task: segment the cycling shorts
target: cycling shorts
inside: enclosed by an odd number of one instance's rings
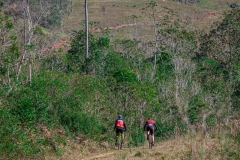
[[[124,132],[124,128],[118,127],[117,126],[116,131],[117,136],[119,133],[123,133]]]
[[[150,134],[153,134],[154,133],[154,129],[153,125],[147,125],[146,128],[147,131],[150,131]]]

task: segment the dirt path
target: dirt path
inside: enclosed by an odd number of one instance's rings
[[[219,141],[215,139],[208,138],[201,136],[198,136],[194,137],[181,137],[170,140],[160,142],[156,143],[154,147],[150,149],[149,150],[147,142],[142,146],[133,148],[129,148],[125,147],[121,150],[117,150],[117,149],[105,152],[100,154],[90,155],[84,158],[83,160],[140,160],[154,160],[159,159],[170,160],[175,159],[173,160],[190,159],[200,159],[204,160],[211,159],[217,160],[222,159],[217,155],[217,151],[219,148]]]
[[[83,160],[90,160],[102,158],[111,157],[112,155],[117,154],[117,151],[114,152],[104,153],[97,155],[95,155],[95,156],[82,159]]]
[[[126,143],[122,150],[118,150],[117,147],[113,148],[109,146],[104,149],[100,147],[98,143],[88,143],[88,145],[82,145],[78,143],[73,143],[69,144],[63,148],[63,154],[59,155],[54,154],[46,155],[45,159],[48,160],[109,160],[155,160],[159,159],[170,160],[194,159],[209,160],[209,159],[214,160],[219,160],[222,158],[219,154],[219,151],[223,142],[216,138],[212,138],[199,135],[191,135],[187,136],[183,136],[174,138],[169,140],[157,142],[153,148],[149,150],[147,140],[143,146],[135,147],[128,147]]]
[[[117,150],[117,149],[113,151],[99,154],[91,156],[86,157],[83,159],[81,160],[116,160],[129,159],[133,160],[144,159],[153,160],[158,159],[162,157],[167,157],[169,156],[165,156],[164,150],[167,150],[167,148],[162,145],[159,143],[151,149],[149,149],[147,148],[147,144],[141,147],[131,148],[124,148],[121,150]]]

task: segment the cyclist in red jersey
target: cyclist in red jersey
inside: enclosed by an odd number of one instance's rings
[[[148,139],[150,132],[153,138],[153,147],[154,145],[154,133],[157,129],[157,126],[154,120],[150,118],[148,118],[145,123],[144,126],[144,131],[147,131],[146,135],[147,133],[147,141]]]
[[[119,115],[117,121],[116,119],[114,129],[116,132],[116,143],[117,145],[117,141],[119,134],[120,132],[122,136],[122,140],[124,144],[124,131],[126,131],[127,130],[125,121],[122,119],[122,115]]]

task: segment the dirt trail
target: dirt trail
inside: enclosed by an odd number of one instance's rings
[[[130,148],[125,147],[121,150],[117,150],[117,149],[104,153],[93,155],[88,156],[83,159],[84,160],[137,160],[141,159],[142,160],[154,160],[159,159],[170,160],[174,159],[175,160],[186,159],[190,158],[195,159],[221,159],[215,154],[217,149],[218,147],[219,149],[219,143],[217,140],[209,138],[198,136],[193,138],[187,137],[183,137],[161,142],[156,143],[154,147],[150,150],[148,147],[147,141],[142,147]]]
[[[117,154],[117,151],[113,152],[105,153],[102,154],[96,155],[95,156],[82,159],[83,160],[90,160],[102,158],[111,157],[113,155]]]
[[[176,156],[176,155],[180,155],[182,151],[187,150],[186,147],[179,145],[178,145],[174,147],[174,144],[168,144],[165,142],[161,142],[163,143],[158,143],[151,149],[148,148],[148,144],[147,143],[143,146],[134,148],[124,148],[121,150],[117,150],[117,149],[113,151],[92,156],[89,156],[83,159],[84,160],[116,160],[129,159],[134,160],[145,159],[152,160],[164,158],[166,159],[170,159],[174,158],[174,159],[179,159],[181,156],[178,158]],[[173,155],[170,154],[175,154]]]
[[[60,151],[64,151],[60,154],[49,154],[45,156],[45,160],[162,160],[160,159],[169,160],[181,160],[185,159],[204,160],[219,160],[224,159],[219,152],[224,144],[228,144],[231,142],[227,140],[220,140],[217,136],[214,138],[204,136],[201,134],[194,134],[189,135],[181,136],[175,138],[155,143],[152,149],[149,150],[147,140],[143,146],[135,147],[128,147],[127,140],[124,145],[122,150],[118,150],[116,147],[109,144],[103,147],[97,142],[91,142],[87,140],[81,143],[70,141],[64,146],[59,146]]]

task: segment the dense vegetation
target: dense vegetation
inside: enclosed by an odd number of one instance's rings
[[[32,32],[28,32],[29,35],[33,34],[36,38],[29,43],[20,42],[22,34],[17,32],[13,22],[6,14],[0,13],[0,28],[1,40],[0,51],[0,135],[1,139],[0,148],[0,157],[8,158],[27,157],[44,156],[47,147],[51,146],[58,152],[57,145],[65,144],[67,137],[85,136],[96,141],[105,141],[112,142],[114,121],[118,114],[122,114],[127,123],[128,130],[127,135],[130,146],[141,145],[144,140],[143,129],[143,123],[148,116],[154,118],[159,126],[156,135],[158,140],[169,138],[176,134],[193,133],[200,130],[207,134],[211,134],[211,129],[221,124],[229,123],[240,116],[239,104],[240,88],[240,20],[240,9],[235,9],[226,13],[222,21],[214,25],[209,33],[185,30],[180,24],[167,22],[164,26],[158,25],[158,38],[163,39],[155,48],[159,52],[146,56],[153,43],[148,43],[149,46],[144,48],[141,41],[128,39],[120,39],[112,41],[106,33],[97,36],[90,32],[89,37],[89,51],[90,55],[89,62],[85,63],[85,32],[81,30],[72,32],[70,43],[71,47],[66,53],[61,50],[47,56],[39,52],[38,40],[42,40],[45,36],[41,25],[36,25]],[[240,144],[239,131],[227,135]],[[240,153],[237,147],[229,157],[234,156],[239,158]],[[51,134],[47,134],[47,130],[51,130]]]

